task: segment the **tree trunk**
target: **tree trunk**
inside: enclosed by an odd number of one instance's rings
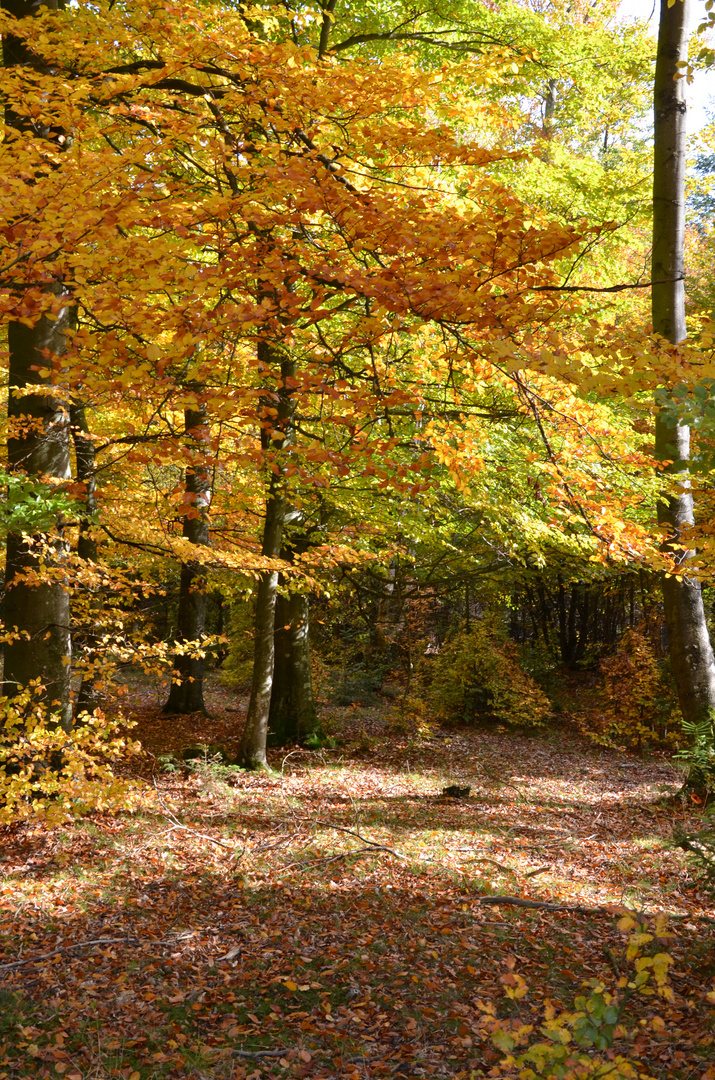
[[[194,462],[187,467],[185,480],[186,500],[192,507],[191,511],[184,515],[182,535],[193,544],[205,546],[209,544],[209,512],[212,491],[211,472],[207,453],[210,442],[210,431],[205,404],[200,404],[195,408],[185,409],[185,430],[196,451]],[[177,625],[177,640],[180,646],[199,642],[204,638],[207,606],[206,576],[200,561],[182,562],[181,571]],[[206,712],[203,690],[205,658],[191,651],[177,653],[174,664],[174,672],[169,696],[163,711],[167,713],[179,713]]]
[[[268,740],[270,745],[283,746],[296,741],[298,734],[294,718],[292,686],[291,614],[291,597],[279,591],[276,598],[274,625],[274,664],[269,715],[269,731]],[[279,588],[284,584],[281,574],[278,584]]]
[[[257,593],[254,629],[254,658],[250,699],[239,759],[241,764],[247,769],[268,769],[266,752],[275,655],[274,632],[279,576],[278,571],[264,571],[260,576]],[[292,441],[292,420],[293,408],[291,387],[295,378],[295,362],[275,345],[260,341],[258,348],[259,357],[266,371],[280,363],[280,382],[275,396],[264,400],[265,411],[261,435],[262,447],[265,453],[272,449],[280,454]],[[271,462],[261,553],[266,557],[278,559],[281,553],[287,507],[284,491],[283,467],[280,458]]]
[[[289,596],[278,594],[275,621],[275,662],[269,718],[269,738],[272,745],[282,746],[292,743],[303,743],[308,737],[321,734],[313,692],[309,639],[310,599],[304,593],[294,593]]]
[[[661,0],[660,22],[654,93],[654,145],[652,311],[654,330],[676,345],[686,337],[684,302],[684,249],[685,215],[684,184],[686,160],[686,80],[677,78],[678,64],[687,58],[691,0],[677,0],[670,8],[667,0]],[[715,663],[709,637],[699,582],[687,575],[688,550],[679,555],[682,572],[681,580],[673,576],[662,578],[662,588],[672,664],[683,720],[696,723],[705,720],[715,705]],[[680,479],[676,493],[663,496],[658,505],[658,521],[668,529],[668,542],[677,548],[687,543],[687,532],[694,522],[692,496],[688,479],[689,427],[670,424],[659,415],[656,421],[655,449],[657,457],[672,462],[668,469]]]
[[[40,537],[28,538],[11,533],[7,539],[5,611],[6,630],[16,635],[5,646],[4,693],[12,697],[33,681],[42,687],[40,696],[68,731],[72,723],[70,660],[71,656],[69,592],[58,573],[66,550],[61,535],[48,545]],[[8,457],[10,468],[36,477],[45,476],[63,480],[70,478],[70,447],[68,410],[65,403],[53,394],[39,393],[17,397],[12,390],[49,383],[35,368],[47,366],[44,349],[58,356],[63,350],[69,310],[66,305],[54,322],[43,316],[31,327],[12,322],[8,327],[10,392],[8,410],[12,435],[8,440]]]
[[[76,460],[76,479],[85,485],[84,505],[79,516],[79,529],[77,553],[81,559],[96,563],[98,552],[97,540],[92,532],[92,518],[97,508],[95,446],[89,432],[84,403],[76,401],[70,405],[70,420]],[[75,717],[85,712],[91,713],[102,704],[101,685],[101,658],[91,644],[96,638],[97,619],[91,616],[98,614],[99,603],[96,597],[90,600],[87,613],[89,617],[83,633],[84,655],[82,660],[83,674],[74,709]]]
[[[97,509],[96,484],[95,444],[90,435],[84,403],[75,402],[70,405],[69,413],[76,460],[76,479],[85,486],[84,506],[80,515],[77,553],[83,560],[96,561],[98,552],[97,541],[91,530],[93,517]]]
[[[303,741],[311,735],[321,735],[313,691],[309,638],[310,598],[306,593],[294,593],[291,598],[291,641],[294,707],[297,723],[299,740]]]
[[[308,737],[321,734],[313,693],[309,638],[310,599],[308,595],[294,592],[287,595],[279,593],[276,603],[274,645],[274,671],[269,718],[269,744],[278,746],[304,742]],[[280,557],[292,564],[296,555],[304,554],[310,546],[309,533],[304,529],[305,519],[301,509],[287,505],[284,523],[284,542]],[[286,584],[282,579],[278,585]]]
[[[41,698],[61,725],[68,731],[72,724],[70,673],[71,646],[69,593],[62,580],[61,569],[65,548],[61,535],[47,545],[40,536],[30,539],[12,533],[7,540],[5,610],[6,631],[16,635],[5,646],[4,693],[12,697],[30,683],[35,683]],[[31,476],[70,479],[70,443],[68,408],[60,395],[44,392],[16,396],[15,391],[34,386],[46,388],[53,380],[40,371],[52,366],[52,359],[65,350],[65,333],[69,325],[70,305],[60,282],[44,286],[45,295],[56,297],[51,319],[42,314],[31,326],[11,321],[8,327],[9,371],[9,419],[8,458],[10,468]],[[7,33],[3,38],[3,64],[6,68],[24,66],[43,72],[45,66],[20,37]],[[31,132],[34,137],[53,139],[56,133],[18,113],[8,102],[5,109],[5,122],[20,135]],[[43,7],[57,10],[56,0],[42,4],[39,0],[3,0],[1,9],[18,18],[32,17]],[[37,287],[27,286],[34,293]]]
[[[568,666],[569,662],[567,632],[567,619],[565,591],[560,573],[558,579],[557,607],[558,611],[560,656],[563,664]]]
[[[241,762],[246,769],[268,769],[266,753],[275,653],[274,641],[275,615],[279,575],[277,571],[264,571],[260,577],[257,591],[254,630],[254,656],[251,691],[241,750]],[[280,478],[271,473],[267,502],[261,553],[267,557],[276,558],[280,557],[285,511],[285,500],[279,489]]]

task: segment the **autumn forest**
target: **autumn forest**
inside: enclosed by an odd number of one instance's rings
[[[714,0],[663,0],[651,23],[624,16],[614,0],[270,0],[254,5],[233,0],[1,0],[0,291],[3,415],[0,520],[5,562],[0,607],[0,1080],[232,1080],[434,1078],[441,1080],[715,1080],[715,230],[715,120],[693,133],[688,88],[715,64]]]

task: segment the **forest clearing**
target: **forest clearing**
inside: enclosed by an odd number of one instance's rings
[[[556,1010],[570,1010],[588,979],[613,989],[630,966],[624,955],[629,935],[616,925],[626,909],[652,929],[657,912],[669,912],[672,998],[634,998],[612,1050],[641,1062],[637,1075],[701,1078],[715,1075],[712,930],[715,914],[712,897],[698,890],[671,840],[674,825],[688,832],[698,821],[689,805],[662,801],[682,784],[682,775],[664,762],[590,748],[557,732],[528,736],[438,727],[419,738],[390,731],[394,707],[336,709],[345,744],[336,750],[275,752],[273,775],[240,772],[201,761],[169,773],[158,764],[159,751],[180,753],[186,734],[157,712],[154,690],[146,690],[136,731],[153,751],[135,759],[151,793],[141,811],[125,816],[90,815],[55,832],[29,826],[3,831],[1,1076],[94,1077],[443,1077],[514,1076],[490,1036],[490,1004],[504,1026],[543,1023],[548,998]],[[197,731],[207,744],[236,732],[237,720],[220,690],[210,696],[213,718]],[[486,905],[482,898],[502,894],[556,905],[556,910]],[[507,997],[511,972],[526,981],[527,993],[514,1000]],[[455,781],[472,787],[468,798],[446,798],[441,791]],[[626,1076],[607,1060],[603,1076]]]

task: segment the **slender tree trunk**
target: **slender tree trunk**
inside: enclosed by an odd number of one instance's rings
[[[549,628],[550,614],[552,608],[548,601],[543,581],[539,581],[537,589],[539,602],[539,612],[544,640],[546,646],[548,650],[552,655],[556,655],[551,643]]]
[[[297,740],[298,734],[293,705],[292,680],[291,597],[280,591],[276,598],[274,626],[274,664],[269,715],[269,741],[270,745],[283,746]],[[278,584],[280,589],[284,583],[280,574]]]
[[[573,667],[576,657],[576,647],[577,643],[576,634],[576,624],[578,587],[576,583],[572,583],[569,590],[568,628],[567,632],[568,648],[568,663],[570,667]]]
[[[588,640],[590,609],[590,588],[585,582],[582,587],[582,599],[579,609],[579,617],[580,621],[578,637],[575,647],[574,660],[579,663],[583,658],[585,654]]]
[[[274,673],[269,716],[269,740],[273,746],[302,742],[311,735],[318,735],[320,727],[313,695],[309,639],[310,600],[307,595],[294,592],[288,595],[278,594],[276,606],[274,643],[275,647]],[[284,527],[284,544],[280,556],[286,561],[292,563],[296,555],[304,554],[310,546],[310,538],[304,527],[305,521],[303,511],[293,506],[287,506]]]
[[[306,593],[294,593],[291,598],[291,641],[294,701],[298,732],[298,736],[301,741],[312,734],[320,734],[320,728],[313,691],[312,674],[309,641],[310,599]]]
[[[187,467],[185,481],[186,501],[193,508],[184,516],[182,535],[193,544],[205,546],[209,544],[209,512],[212,490],[212,477],[207,453],[210,442],[210,432],[206,408],[203,403],[185,410],[185,431],[195,448],[195,460]],[[199,560],[182,563],[181,570],[177,627],[177,639],[180,646],[199,641],[204,637],[207,605],[206,576]],[[168,713],[180,713],[205,712],[203,686],[205,658],[196,654],[180,652],[176,655],[171,689],[163,712]]]
[[[84,403],[76,402],[70,405],[69,413],[76,460],[76,477],[85,487],[84,505],[80,516],[77,552],[80,558],[91,561],[97,561],[98,547],[96,539],[92,532],[92,519],[97,509],[95,445],[90,434]]]
[[[691,0],[677,0],[670,8],[667,0],[661,0],[660,22],[654,93],[654,146],[652,312],[654,329],[673,344],[679,344],[686,336],[684,304],[684,249],[685,215],[684,186],[686,158],[686,80],[677,78],[678,64],[686,59],[691,11]],[[703,721],[715,706],[715,663],[709,637],[699,582],[687,574],[688,551],[680,556],[682,578],[663,577],[662,587],[672,666],[683,718],[689,722]],[[671,424],[660,415],[656,418],[656,456],[672,462],[668,469],[680,479],[677,491],[659,500],[658,522],[668,528],[670,542],[677,546],[687,543],[687,533],[694,521],[692,495],[688,478],[689,428],[681,424]]]
[[[243,767],[251,769],[268,769],[266,752],[275,657],[274,630],[279,577],[278,571],[264,571],[260,577],[257,592],[254,631],[254,658],[250,699],[239,759]],[[295,377],[295,363],[290,356],[269,342],[260,342],[258,348],[259,358],[268,371],[280,362],[280,383],[275,397],[265,400],[265,417],[260,440],[264,451],[283,451],[292,441],[292,409],[291,386]],[[263,556],[276,559],[281,556],[287,507],[284,491],[283,468],[279,459],[271,463],[261,551]]]
[[[241,762],[246,769],[268,769],[266,752],[275,655],[274,639],[275,613],[279,575],[277,571],[264,571],[260,577],[257,591],[254,630],[254,656],[251,691],[241,750]],[[269,485],[261,553],[267,557],[276,558],[280,556],[285,515],[285,500],[279,489],[280,478],[272,473]]]
[[[560,657],[563,663],[568,666],[569,661],[567,643],[567,619],[565,595],[565,591],[561,576],[559,574],[558,579],[557,608],[558,612]]]
[[[96,462],[95,445],[90,435],[84,403],[76,401],[70,405],[70,421],[76,461],[76,479],[85,485],[84,505],[80,513],[77,553],[84,560],[96,562],[98,553],[98,543],[92,531],[92,518],[97,508],[96,487]],[[96,619],[92,618],[98,614],[99,603],[97,596],[89,601],[87,625],[82,635],[84,639],[83,674],[74,708],[75,717],[86,712],[91,713],[102,704],[101,689],[101,658],[91,643],[96,640]]]
[[[69,730],[72,723],[70,675],[71,646],[69,593],[60,575],[65,549],[61,536],[47,545],[40,537],[29,539],[11,533],[7,541],[5,611],[6,631],[16,635],[5,646],[4,693],[14,697],[22,687],[35,683],[42,698],[62,726]],[[9,416],[8,460],[11,469],[32,476],[64,480],[70,478],[70,442],[68,408],[60,395],[46,391],[52,380],[42,373],[65,348],[65,333],[69,324],[70,304],[60,281],[44,287],[45,297],[54,296],[53,319],[42,315],[30,326],[20,322],[8,323],[9,371]],[[7,33],[3,38],[3,66],[44,70],[44,63],[30,52],[22,38]],[[6,105],[5,122],[22,138],[24,133],[51,140],[57,135]],[[2,0],[2,10],[18,18],[32,17],[43,7],[57,10],[56,0],[43,4],[36,0]],[[16,392],[29,388],[30,392],[18,397]],[[41,392],[32,392],[32,387],[43,388]]]

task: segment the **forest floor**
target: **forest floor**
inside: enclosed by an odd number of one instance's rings
[[[715,912],[712,898],[690,883],[681,853],[669,846],[674,827],[698,828],[697,809],[661,798],[677,790],[682,777],[666,762],[601,751],[568,734],[567,727],[534,736],[461,728],[405,732],[384,705],[328,709],[328,720],[343,741],[337,750],[274,752],[275,775],[251,775],[203,762],[168,771],[159,756],[200,742],[236,745],[246,704],[217,686],[208,697],[212,719],[163,717],[160,692],[137,680],[125,702],[145,750],[126,765],[144,780],[148,793],[141,810],[113,816],[97,814],[55,829],[27,823],[2,830],[0,957],[0,1080],[65,1076],[68,1080],[316,1077],[337,1078],[510,1076],[485,1029],[490,1004],[507,1025],[542,1022],[544,1006],[571,1009],[584,980],[597,978],[612,989],[626,968],[624,933],[616,926],[623,909],[670,913],[673,999],[634,996],[617,1050],[643,1062],[643,1071],[657,1078],[715,1080],[714,1006],[706,996],[715,986]],[[499,894],[597,910],[592,912],[492,905],[482,898]],[[472,786],[469,798],[444,798],[442,788],[453,783]],[[516,974],[529,989],[520,1000],[506,996]]]

